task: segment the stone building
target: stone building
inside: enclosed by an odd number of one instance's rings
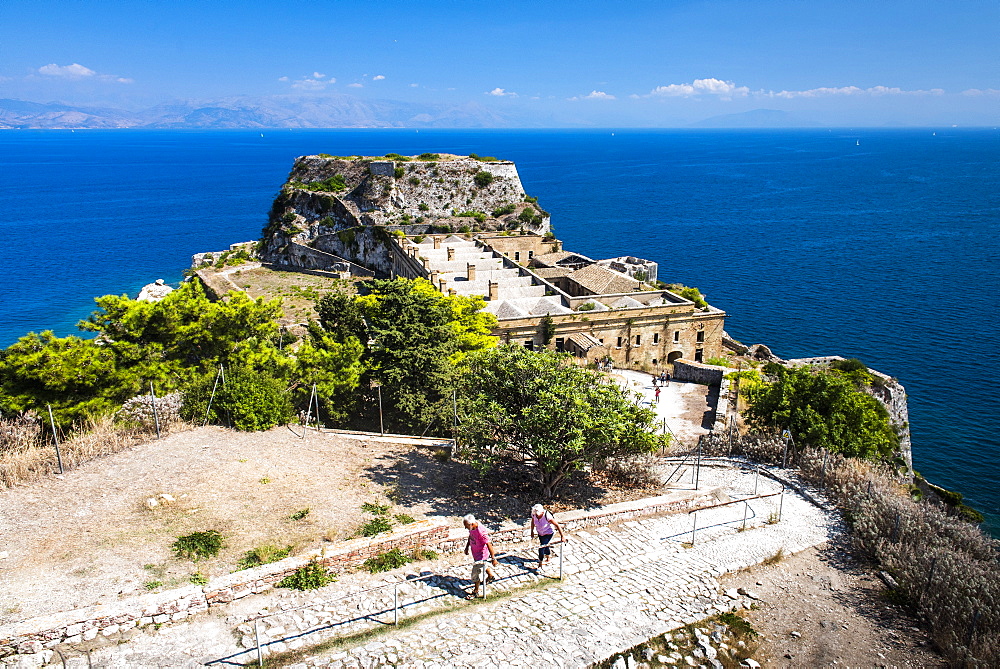
[[[486,309],[499,319],[494,334],[507,342],[518,343],[532,350],[551,348],[572,353],[587,363],[609,358],[619,366],[662,370],[679,358],[701,361],[721,355],[725,312],[710,306],[700,309],[691,301],[613,269],[610,261],[596,261],[582,255],[563,250],[560,240],[532,234],[483,234],[464,236],[443,234],[401,238],[394,240],[393,273],[398,276],[427,279],[444,294],[481,295],[487,300]],[[655,273],[655,264],[639,260],[634,266],[652,265]]]

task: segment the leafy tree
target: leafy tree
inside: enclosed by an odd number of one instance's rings
[[[600,375],[575,365],[569,355],[550,352],[533,353],[517,345],[506,345],[470,356],[460,392],[460,442],[480,470],[486,470],[501,462],[509,460],[532,462],[535,466],[544,497],[551,497],[569,474],[589,464],[609,458],[649,453],[660,447],[663,438],[654,434],[655,413],[633,402],[619,386],[605,381]]]
[[[385,411],[389,422],[423,432],[430,424],[445,425],[450,414],[451,397],[460,375],[458,366],[468,353],[495,345],[490,333],[495,323],[494,316],[481,311],[485,301],[478,297],[444,296],[425,280],[373,280],[366,284],[367,294],[362,296],[333,293],[326,295],[317,305],[319,327],[310,328],[310,347],[299,350],[300,375],[305,380],[310,366],[325,376],[325,384],[318,388],[334,419],[342,419],[353,411],[354,407],[371,401],[370,381],[381,383]]]
[[[172,390],[213,370],[220,364],[229,365],[232,357],[242,361],[246,355],[256,354],[262,364],[268,357],[273,363],[279,356],[265,343],[275,338],[278,332],[277,320],[281,315],[280,300],[251,299],[242,291],[231,292],[222,300],[214,302],[209,300],[200,281],[188,281],[159,301],[151,302],[134,300],[124,296],[107,295],[95,299],[100,309],[78,325],[81,329],[99,333],[98,341],[112,352],[119,368],[127,368],[139,379],[156,382],[157,389]]]
[[[308,326],[309,338],[296,351],[295,375],[302,383],[298,390],[300,404],[307,404],[312,385],[316,384],[317,394],[320,399],[321,411],[325,418],[336,423],[346,421],[356,408],[358,398],[354,394],[359,385],[364,368],[360,360],[365,348],[357,336],[344,333],[328,332],[315,322],[310,322]]]
[[[426,280],[395,279],[369,282],[369,294],[356,298],[365,315],[370,339],[365,357],[368,378],[380,381],[388,410],[393,419],[409,429],[424,431],[431,423],[446,424],[452,392],[461,376],[456,363],[470,352],[494,344],[489,332],[495,321],[490,314],[477,314],[484,304],[481,298],[442,295]]]
[[[40,334],[30,333],[0,353],[0,392],[4,397],[4,411],[18,412],[33,409],[44,415],[47,404],[51,404],[56,421],[65,427],[89,417],[108,413],[116,408],[130,396],[138,393],[139,381],[129,374],[119,372],[112,352],[93,341],[73,336],[58,338],[49,330]]]
[[[746,395],[750,405],[744,415],[756,425],[786,428],[792,432],[798,444],[821,447],[850,456],[871,459],[889,456],[898,447],[899,437],[890,424],[888,413],[884,406],[872,396],[857,389],[854,378],[823,370],[815,370],[805,367],[790,369],[777,365],[766,367],[765,372],[777,376],[776,382],[746,387]]]

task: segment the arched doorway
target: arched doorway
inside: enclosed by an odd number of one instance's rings
[[[667,363],[671,365],[678,359],[682,357],[683,355],[682,351],[673,351],[668,354]]]

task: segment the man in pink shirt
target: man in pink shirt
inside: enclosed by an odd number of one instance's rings
[[[472,571],[473,591],[472,598],[479,597],[479,586],[485,569],[487,584],[495,580],[495,575],[487,563],[487,558],[494,566],[498,566],[493,546],[488,533],[471,513],[463,518],[464,525],[469,532],[469,536],[465,549],[465,554],[469,554],[470,548],[474,562]]]

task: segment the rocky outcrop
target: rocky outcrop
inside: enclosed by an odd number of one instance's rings
[[[268,262],[294,265],[298,263],[291,245],[306,246],[346,258],[382,273],[392,265],[381,243],[395,229],[414,235],[432,232],[466,232],[472,230],[526,230],[542,234],[549,230],[549,215],[525,195],[515,165],[508,161],[484,161],[470,157],[434,154],[432,159],[407,158],[393,154],[392,158],[335,157],[323,155],[298,157],[288,178],[274,202],[258,253]]]
[[[170,286],[166,285],[163,279],[157,279],[154,283],[146,284],[141,290],[137,298],[140,301],[157,301],[162,299],[174,290]]]

